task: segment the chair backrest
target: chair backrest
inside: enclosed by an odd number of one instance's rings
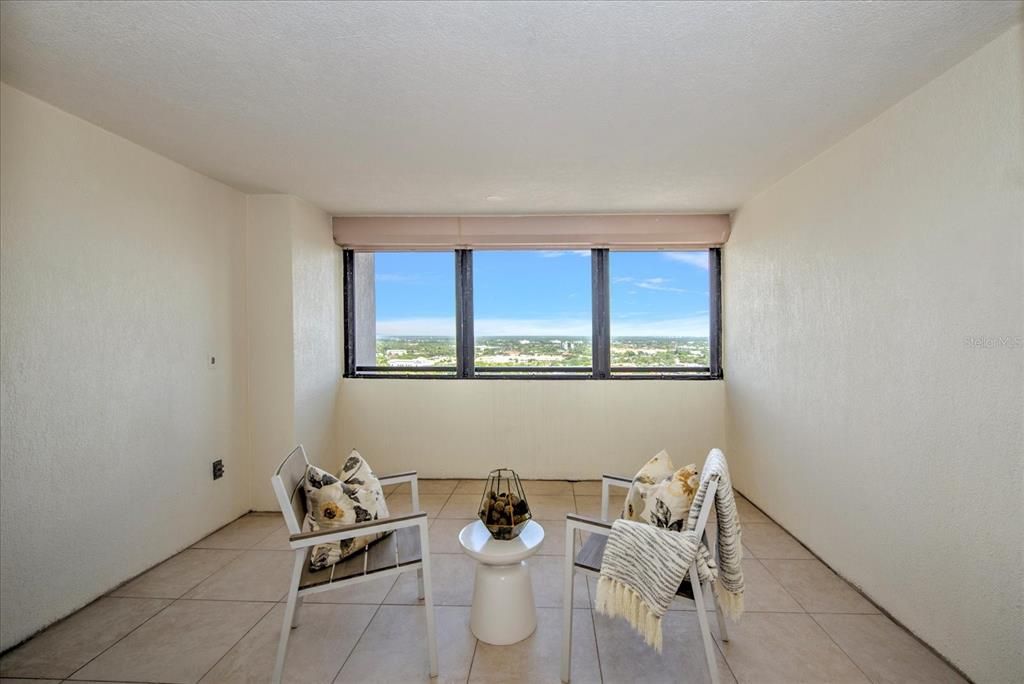
[[[718,483],[717,477],[709,482],[707,487],[706,494],[701,504],[696,524],[694,529],[703,540],[705,534],[707,521],[711,512],[715,506],[715,499]]]
[[[306,506],[306,500],[303,483],[309,462],[304,449],[300,443],[282,462],[271,479],[273,488],[278,499],[279,505],[290,534],[300,534],[307,513]]]
[[[697,513],[697,518],[692,528],[710,549],[714,558],[718,561],[718,550],[717,539],[708,540],[706,532],[707,521],[712,511],[716,506],[716,494],[720,484],[720,474],[727,469],[724,455],[719,449],[712,449],[709,453],[701,472],[701,487],[707,481],[707,488],[703,499]],[[692,514],[688,520],[693,520]]]

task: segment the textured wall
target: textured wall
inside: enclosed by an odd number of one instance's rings
[[[341,457],[335,448],[336,428],[336,403],[342,371],[341,250],[334,244],[330,218],[321,210],[297,198],[292,199],[292,298],[294,351],[295,433],[296,441],[303,443],[311,459],[335,469],[341,465]]]
[[[324,212],[291,195],[275,194],[271,195],[250,195],[247,199],[247,257],[250,412],[252,443],[250,466],[252,482],[251,505],[258,510],[277,510],[277,503],[269,481],[275,469],[297,443],[303,442],[313,460],[333,468],[340,459],[335,448],[337,429],[334,419],[338,388],[342,372],[341,345],[341,293],[340,250],[333,241],[330,219]]]
[[[295,445],[294,401],[295,397],[295,344],[293,326],[291,213],[293,199],[290,195],[272,194],[247,196],[246,249],[247,296],[247,332],[249,348],[249,406],[251,445],[250,459],[251,501],[260,510],[277,510],[276,502],[269,482],[275,468]]]
[[[247,455],[244,245],[245,199],[239,193],[3,84],[0,88],[0,175],[2,179],[0,234],[0,508],[0,647],[4,649],[191,543],[249,508]],[[227,475],[214,483],[209,463],[224,458]],[[208,368],[208,356],[216,355],[216,368]]]
[[[1024,520],[1024,275],[1024,43],[1019,25],[741,207],[724,258],[724,305],[730,458],[737,487],[896,617],[980,683],[1020,681],[1024,675],[1024,564],[1021,525]]]
[[[718,381],[600,381],[500,380],[446,381],[383,379],[344,379],[339,397],[340,451],[357,448],[379,473],[415,468],[425,477],[483,477],[492,468],[506,466],[516,469],[520,476],[546,478],[597,478],[604,472],[632,474],[661,448],[667,449],[677,465],[703,461],[711,447],[724,447],[724,385]]]

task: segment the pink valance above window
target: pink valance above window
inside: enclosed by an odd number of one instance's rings
[[[333,222],[334,241],[341,247],[367,251],[434,250],[464,248],[499,249],[582,249],[601,248],[646,250],[669,249],[702,249],[724,245],[731,231],[731,219],[727,214],[631,214],[627,215],[595,215],[424,217],[419,216],[403,217],[334,217]]]

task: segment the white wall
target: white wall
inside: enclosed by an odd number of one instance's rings
[[[303,443],[311,459],[338,468],[342,457],[336,450],[336,404],[342,372],[341,251],[333,241],[331,219],[324,212],[302,200],[293,197],[292,207],[293,321],[294,352],[295,432],[298,441]]]
[[[247,334],[249,349],[249,409],[251,444],[249,471],[251,483],[250,500],[258,510],[276,510],[276,505],[269,479],[277,465],[295,445],[295,393],[292,279],[291,212],[292,198],[287,195],[251,195],[246,198],[247,212],[246,234]]]
[[[247,267],[250,409],[252,444],[250,467],[252,485],[251,502],[254,510],[279,510],[269,480],[277,466],[297,443],[303,443],[312,459],[333,469],[341,459],[334,445],[337,432],[335,422],[337,394],[342,371],[340,250],[333,242],[330,218],[319,209],[291,195],[276,194],[248,196],[246,241]]]
[[[724,385],[720,381],[424,380],[354,378],[342,381],[339,405],[339,451],[357,448],[378,473],[417,469],[423,477],[483,477],[493,468],[507,466],[530,478],[597,478],[604,472],[632,474],[661,448],[667,449],[677,465],[703,461],[711,448],[724,446]]]
[[[730,461],[737,487],[899,620],[979,682],[1018,682],[1024,674],[1024,546],[1021,527],[1024,516],[1024,275],[1024,43],[1019,25],[742,207],[723,257]],[[984,337],[992,346],[974,346],[966,341]]]
[[[248,510],[244,246],[245,196],[5,85],[0,85],[0,387],[0,650],[10,646]],[[227,476],[215,482],[211,479],[211,460],[224,458]],[[216,369],[207,368],[209,355],[217,356]]]

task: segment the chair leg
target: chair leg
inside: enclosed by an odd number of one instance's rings
[[[563,624],[561,666],[561,681],[566,683],[570,682],[571,670],[571,640],[572,636],[574,579],[575,569],[575,530],[568,524],[565,536],[565,562],[563,604]]]
[[[281,630],[280,639],[272,681],[273,684],[280,684],[282,679],[290,633],[299,599],[297,593],[303,565],[305,561],[306,553],[304,549],[295,551],[295,559],[285,612]]]
[[[726,642],[730,641],[727,626],[727,621],[720,605],[713,598],[712,600],[722,641]],[[713,591],[710,585],[710,581],[703,586],[709,596],[713,596]]]
[[[429,546],[427,527],[424,523],[420,525],[421,545],[423,552],[422,568],[420,573],[423,587],[423,597],[425,602],[427,641],[430,677],[438,677],[438,660],[436,639],[434,606],[432,596],[432,591]]]
[[[729,642],[729,637],[725,617],[721,608],[717,601],[713,599],[712,602],[715,610],[720,631],[720,636],[723,642]],[[711,555],[721,568],[721,561],[718,552],[718,539],[716,533],[711,535],[705,535]],[[714,595],[709,581],[704,586],[710,596]]]
[[[708,668],[712,684],[719,684],[719,678],[717,664],[716,650],[709,626],[703,592],[698,577],[696,564],[692,564],[690,569],[691,585],[700,629]]]

